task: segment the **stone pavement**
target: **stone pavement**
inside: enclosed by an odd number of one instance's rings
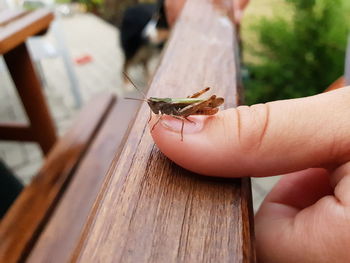
[[[91,57],[91,61],[84,64],[73,64],[79,82],[79,86],[84,102],[88,101],[94,94],[104,91],[114,92],[121,95],[122,80],[120,75],[123,58],[118,45],[118,31],[113,27],[91,14],[77,14],[73,16],[61,18],[60,27],[64,33],[64,38],[69,51],[73,59],[79,58],[87,55]],[[68,128],[77,112],[69,86],[70,84],[61,57],[45,59],[41,60],[45,81],[44,91],[58,131],[60,135]],[[42,164],[42,153],[36,144],[30,143],[4,142],[0,141],[0,157],[25,184],[29,183]],[[0,60],[0,121],[25,121],[26,117],[22,109],[11,80],[2,60]],[[254,205],[256,209],[277,178],[253,179]],[[142,70],[136,67],[130,74],[138,83],[142,83]],[[57,44],[51,31],[43,38],[50,43]],[[157,61],[153,61],[154,66]]]

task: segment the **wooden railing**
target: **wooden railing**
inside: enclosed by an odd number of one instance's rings
[[[167,159],[154,144],[147,127],[149,112],[148,105],[143,105],[133,126],[120,158],[116,160],[110,170],[100,195],[90,215],[90,220],[86,225],[80,241],[76,248],[73,259],[82,262],[254,262],[255,258],[253,243],[251,197],[249,179],[214,179],[197,176],[179,167]],[[225,107],[235,107],[240,100],[239,73],[235,29],[229,18],[231,14],[230,1],[224,1],[219,5],[215,5],[209,0],[188,0],[172,34],[158,69],[153,78],[148,94],[157,97],[177,97],[191,94],[206,86],[210,86],[216,94],[224,96],[226,100]]]
[[[92,144],[67,182],[42,222],[39,228],[35,228],[35,237],[28,239],[23,247],[13,258],[28,262],[189,262],[255,262],[254,238],[250,182],[249,178],[224,179],[199,176],[183,169],[169,160],[158,150],[151,137],[148,126],[149,110],[146,104],[142,106],[130,130],[123,117],[126,112],[126,101],[117,101],[117,106],[111,112]],[[230,19],[232,15],[232,0],[188,0],[169,40],[158,68],[153,78],[148,92],[148,96],[161,97],[181,97],[189,95],[207,86],[212,88],[213,93],[225,97],[225,108],[237,106],[241,100],[241,88],[239,74],[238,51],[235,28]]]

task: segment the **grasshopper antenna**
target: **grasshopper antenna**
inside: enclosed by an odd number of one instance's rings
[[[139,88],[136,86],[136,85],[129,77],[126,73],[127,72],[123,72],[123,75],[127,78],[137,91],[139,91],[144,97],[145,100],[147,97],[145,93]]]
[[[128,97],[124,97],[124,99],[130,100],[134,100],[147,102],[147,100],[145,99],[141,99]]]

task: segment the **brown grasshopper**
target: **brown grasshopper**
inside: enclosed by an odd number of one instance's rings
[[[126,78],[132,83],[135,88],[143,94],[146,99],[142,100],[147,102],[152,112],[157,115],[157,119],[154,125],[151,127],[151,133],[155,127],[159,122],[163,115],[168,115],[182,121],[181,132],[181,141],[183,141],[183,137],[184,121],[186,120],[193,123],[193,121],[187,118],[192,115],[214,115],[219,111],[218,106],[224,103],[224,98],[213,95],[206,99],[197,98],[211,89],[208,87],[185,98],[161,98],[151,97],[147,99],[145,95],[131,80],[125,73]],[[125,98],[128,99],[134,99],[132,98]],[[149,120],[150,122],[151,115]]]

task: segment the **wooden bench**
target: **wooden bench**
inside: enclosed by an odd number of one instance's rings
[[[65,222],[74,228],[74,224],[66,220],[71,216],[83,216],[80,212],[91,207],[114,156],[119,151],[130,121],[137,109],[139,103],[131,103],[127,104],[122,101],[116,104],[116,97],[111,94],[101,94],[84,107],[71,128],[63,137],[58,140],[46,158],[43,166],[30,185],[25,188],[0,223],[0,262],[17,262],[25,259],[63,196],[68,186],[71,188],[76,183],[75,189],[84,199],[84,204],[74,203],[74,199],[69,201],[76,206],[73,214],[68,215],[60,224]]]
[[[108,112],[103,125],[96,134],[94,140],[80,159],[78,166],[64,165],[69,173],[65,177],[57,176],[45,180],[42,172],[33,184],[50,186],[37,202],[29,201],[41,187],[27,189],[27,196],[23,193],[0,227],[0,238],[5,241],[0,244],[0,261],[15,262],[19,260],[29,262],[216,262],[255,262],[254,238],[250,182],[249,178],[225,179],[202,177],[180,168],[165,157],[154,144],[147,126],[149,111],[147,104],[142,105],[136,118],[127,125],[131,117],[125,120],[131,102],[119,100]],[[230,20],[232,13],[232,0],[213,1],[209,0],[188,0],[167,44],[160,64],[151,82],[149,94],[156,97],[177,97],[191,94],[206,86],[212,87],[214,92],[226,98],[225,107],[236,107],[242,100],[235,29]],[[64,143],[60,148],[67,147],[65,155],[80,144],[77,140],[81,138],[78,133],[72,131],[69,136],[71,143]],[[52,156],[52,166],[62,165],[62,159],[57,162]],[[22,213],[14,213],[21,208]],[[109,100],[104,100],[107,106]]]
[[[37,10],[32,12],[12,10],[0,10],[0,55],[3,55],[9,71],[27,115],[29,122],[28,124],[18,123],[0,123],[0,140],[32,141],[39,143],[44,154],[48,153],[55,142],[57,137],[53,121],[48,108],[40,83],[36,74],[27,48],[25,42],[29,36],[45,33],[54,17],[51,11],[45,10]]]

